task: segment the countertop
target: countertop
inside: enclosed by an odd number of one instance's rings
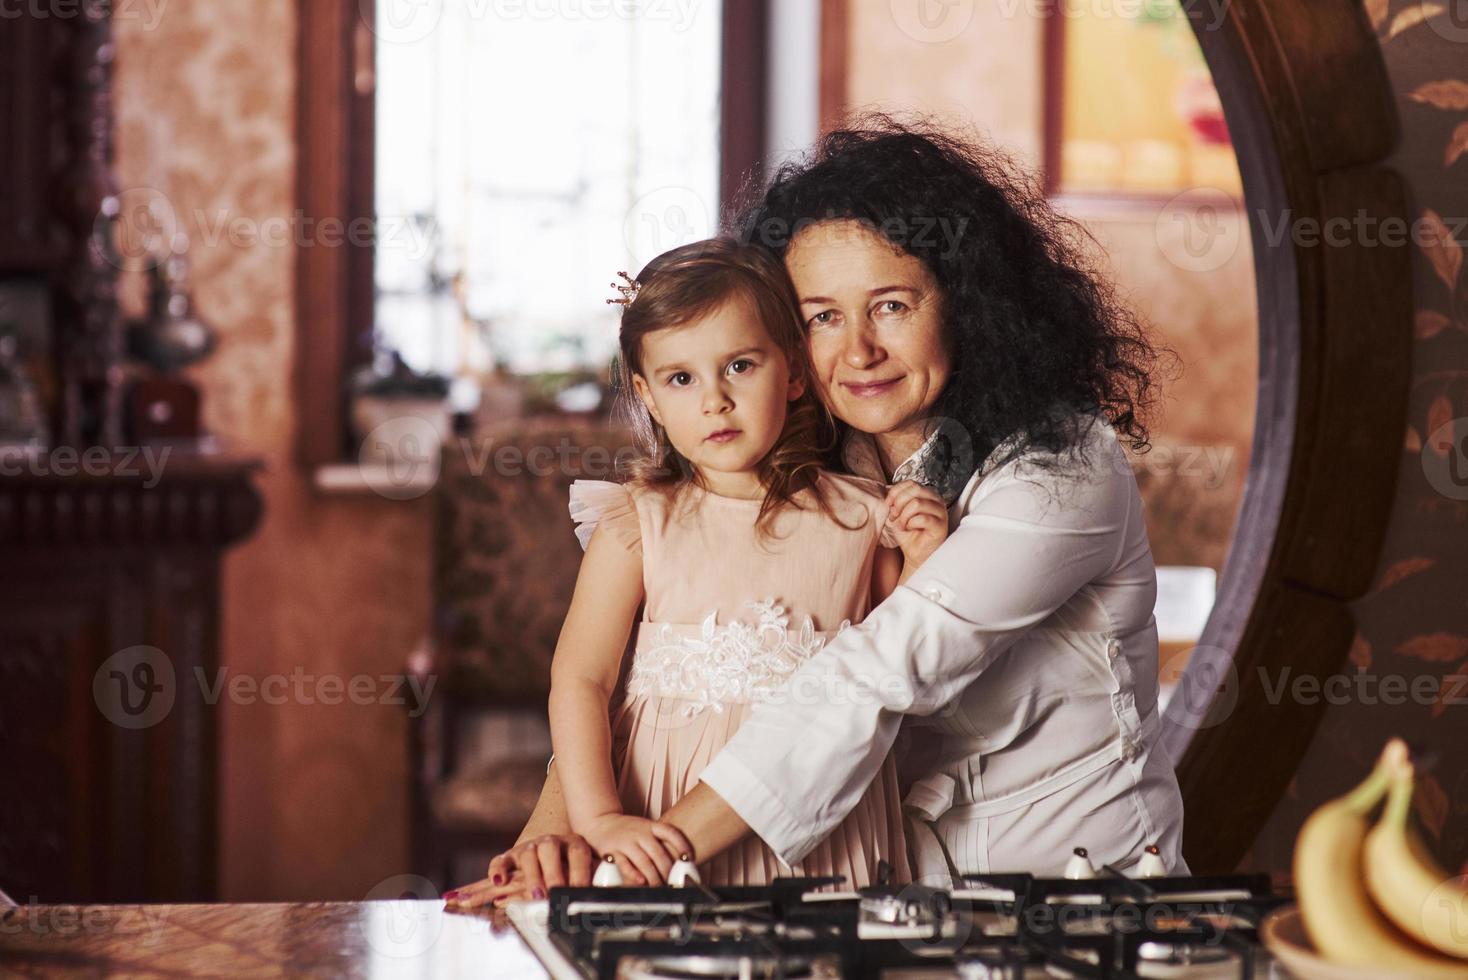
[[[300,976],[382,978],[410,977],[420,980],[456,977],[539,978],[547,975],[501,913],[445,913],[441,900],[373,902],[175,905],[24,905],[0,909],[0,977],[46,976],[144,978],[222,976],[242,978]]]

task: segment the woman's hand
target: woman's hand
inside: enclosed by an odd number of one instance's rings
[[[673,864],[681,855],[694,853],[685,835],[675,827],[645,818],[616,813],[595,817],[587,827],[585,837],[598,854],[613,856],[627,884],[642,883],[657,885],[665,883]],[[628,862],[643,881],[635,882],[628,879]]]
[[[492,904],[498,905],[513,898],[544,898],[549,888],[566,885],[585,886],[590,884],[596,856],[585,839],[575,834],[547,834],[522,841],[492,859],[483,880],[446,892],[443,896],[449,908],[470,909]]]
[[[887,522],[904,556],[903,581],[925,561],[948,537],[948,509],[941,496],[931,488],[910,480],[897,483],[889,489],[886,499],[888,510]]]

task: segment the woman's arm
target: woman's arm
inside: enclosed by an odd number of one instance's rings
[[[611,762],[611,738],[608,706],[617,682],[621,660],[643,592],[641,554],[623,546],[600,526],[591,538],[579,572],[571,602],[552,661],[549,706],[551,736],[564,793],[565,812],[572,829],[583,834],[595,818],[622,812]]]
[[[660,818],[659,822],[674,828],[685,835],[692,848],[690,854],[695,862],[700,862],[718,854],[747,836],[752,829],[727,802],[704,783],[699,782]]]
[[[858,626],[840,633],[795,673],[785,687],[791,696],[756,706],[735,735],[703,772],[700,778],[789,864],[801,859],[839,823],[858,802],[891,749],[903,714],[931,714],[950,703],[1004,651],[1117,562],[1131,520],[1140,520],[1140,506],[1129,468],[1112,436],[1110,443],[1089,447],[1090,466],[1061,478],[1011,464],[990,474],[955,531],[908,581]],[[713,856],[700,847],[699,860]]]
[[[517,844],[533,838],[548,835],[565,835],[573,832],[566,810],[564,797],[558,770],[552,761],[540,795],[530,817],[516,841]]]

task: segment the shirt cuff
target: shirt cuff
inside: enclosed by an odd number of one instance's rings
[[[805,857],[821,840],[816,836],[793,815],[781,799],[726,747],[700,774],[700,780],[712,788],[787,865],[793,865]]]

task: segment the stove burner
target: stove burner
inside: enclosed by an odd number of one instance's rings
[[[1080,980],[1135,980],[1139,978],[1252,978],[1268,976],[1270,959],[1257,938],[1257,925],[1266,913],[1286,901],[1262,875],[1132,879],[1112,875],[1082,880],[1008,874],[973,876],[953,892],[917,886],[876,886],[846,893],[816,891],[837,882],[815,879],[779,879],[767,886],[680,888],[556,888],[541,907],[542,943],[566,967],[552,976],[590,980],[704,980],[708,978],[833,980],[884,980],[955,976],[977,980],[1071,977]]]
[[[618,976],[624,980],[707,980],[713,978],[732,980],[822,980],[838,978],[840,974],[833,962],[784,957],[755,955],[745,956],[697,955],[686,956],[633,957],[623,960]]]
[[[1151,978],[1185,977],[1190,978],[1220,978],[1240,976],[1243,957],[1241,952],[1218,944],[1149,941],[1139,944],[1137,974],[1142,977]]]
[[[649,942],[680,942],[695,938],[718,938],[741,939],[763,937],[792,940],[806,940],[815,938],[815,932],[807,927],[765,920],[757,920],[739,917],[714,917],[675,922],[666,926],[652,926],[636,931],[636,937]]]

